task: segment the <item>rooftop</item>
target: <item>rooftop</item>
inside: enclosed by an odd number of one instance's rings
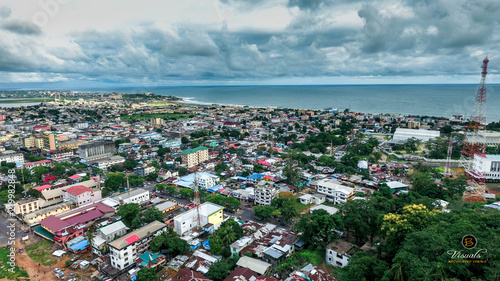
[[[131,232],[109,243],[113,248],[120,249],[124,248],[136,241],[140,240],[149,236],[162,229],[168,226],[162,222],[154,221],[145,226]]]
[[[198,146],[197,148],[187,149],[183,151],[182,152],[182,153],[188,155],[186,154],[190,154],[195,153],[199,151],[208,150],[208,148],[203,146]]]

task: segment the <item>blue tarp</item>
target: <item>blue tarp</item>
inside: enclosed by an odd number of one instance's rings
[[[248,179],[257,180],[265,176],[263,174],[259,174],[255,173],[251,175],[248,177]]]
[[[79,242],[78,242],[68,248],[74,252],[78,251],[82,251],[86,249],[86,248],[89,244],[88,240],[83,240]]]

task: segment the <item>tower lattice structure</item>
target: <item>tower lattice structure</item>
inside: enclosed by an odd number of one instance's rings
[[[474,193],[484,199],[485,185],[485,178],[484,174],[473,167],[474,156],[477,155],[484,156],[486,148],[485,140],[486,118],[486,86],[485,81],[487,73],[487,69],[489,61],[487,56],[483,61],[481,76],[481,82],[476,95],[473,112],[469,121],[462,151],[461,164],[468,181],[475,189]]]

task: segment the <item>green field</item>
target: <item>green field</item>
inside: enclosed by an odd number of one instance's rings
[[[10,249],[9,249],[5,247],[1,247],[0,250],[0,279],[5,278],[9,280],[16,280],[19,278],[20,280],[24,279],[21,277],[26,277],[26,279],[30,279],[27,277],[29,277],[26,271],[25,270],[21,270],[18,266],[15,266],[14,271],[14,272],[9,271],[10,267],[9,263],[8,265],[9,259],[8,254],[10,253]]]
[[[25,249],[28,254],[32,260],[45,266],[50,266],[56,264],[59,260],[50,254],[53,252],[49,250],[52,248],[52,244],[48,241],[44,240],[39,243],[26,247]]]
[[[296,201],[294,201],[293,204],[294,207],[298,213],[300,213],[311,207],[314,204],[311,204],[305,205]]]
[[[154,118],[161,118],[169,120],[174,120],[193,117],[193,115],[188,114],[168,113],[163,113],[159,114],[140,114],[128,115],[124,115],[120,116],[121,120],[134,120],[132,121],[139,120],[146,120]]]

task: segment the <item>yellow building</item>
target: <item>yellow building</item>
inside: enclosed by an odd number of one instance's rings
[[[223,220],[223,211],[224,207],[209,202],[205,202],[197,208],[193,208],[175,217],[174,218],[174,230],[181,236],[184,234],[197,228],[201,229],[202,228],[207,231],[211,231],[219,227]]]
[[[50,216],[55,215],[61,214],[70,210],[76,207],[77,206],[76,202],[64,202],[52,206],[37,210],[37,211],[26,214],[23,217],[24,222],[29,225],[32,226],[37,224],[42,220]]]
[[[49,150],[57,150],[58,148],[58,144],[57,135],[54,133],[43,132],[43,137],[44,149]]]
[[[209,149],[203,146],[199,146],[199,147],[193,149],[189,149],[182,151],[182,163],[186,165],[189,168],[193,167],[199,164],[209,160]]]

